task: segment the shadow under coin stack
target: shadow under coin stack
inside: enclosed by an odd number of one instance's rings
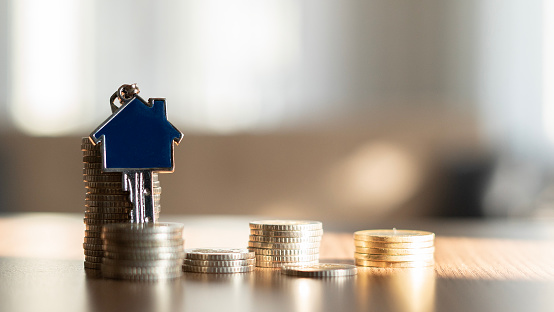
[[[181,276],[181,265],[184,255],[183,224],[175,223],[150,223],[108,224],[103,227],[102,237],[105,254],[102,263],[102,276],[109,278],[143,281],[158,280],[176,278]]]
[[[280,268],[284,265],[309,265],[319,263],[319,252],[320,242],[323,234],[322,223],[318,221],[275,220],[274,220],[266,220],[262,221],[255,221],[250,223],[250,236],[248,245],[250,250],[255,252],[256,256],[256,266],[268,268]]]
[[[86,226],[83,248],[84,247],[85,260],[84,266],[88,274],[99,275],[103,255],[101,234],[103,224],[120,223],[126,223],[130,222],[130,212],[132,208],[128,192],[123,191],[122,186],[122,174],[119,172],[102,172],[102,162],[101,149],[99,145],[94,145],[87,136],[82,139],[81,147],[83,154],[83,177],[86,189],[85,206],[85,215],[84,222]],[[157,174],[153,174],[153,189],[155,205],[155,213],[159,216],[160,206],[160,199],[161,189]]]
[[[355,263],[359,266],[393,268],[409,268],[430,266],[434,264],[434,233],[424,231],[385,229],[371,230],[359,231],[354,233],[355,251]]]
[[[255,254],[247,249],[241,248],[199,248],[195,249],[190,249],[186,250],[185,260],[184,260],[182,269],[186,272],[203,273],[230,274],[228,273],[241,273],[252,272],[255,267]]]

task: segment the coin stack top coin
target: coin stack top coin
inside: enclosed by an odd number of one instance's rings
[[[104,255],[101,266],[102,276],[110,278],[143,281],[177,278],[181,275],[181,265],[184,254],[183,225],[178,223],[165,223],[160,222],[139,224],[134,223],[120,224],[108,224],[103,227],[102,236]]]
[[[126,223],[131,221],[129,215],[132,205],[129,199],[129,193],[124,191],[122,187],[122,175],[118,172],[103,172],[102,167],[102,157],[100,145],[94,145],[88,137],[83,137],[81,144],[81,149],[83,153],[83,177],[86,189],[85,202],[85,213],[84,222],[86,227],[83,247],[84,247],[85,260],[84,265],[88,274],[98,275],[104,253],[102,249],[101,231],[104,224],[119,223]],[[159,183],[157,174],[153,174],[153,189],[155,205],[155,213],[159,215],[160,208],[159,197],[161,193],[161,187]]]
[[[356,264],[360,266],[382,267],[389,268],[401,268],[430,266],[434,264],[434,233],[423,231],[388,229],[380,229],[376,230],[367,230],[354,232],[355,252],[354,256]]]
[[[304,265],[317,264],[319,261],[319,248],[321,239],[323,234],[322,223],[318,221],[286,220],[264,220],[250,222],[250,238],[248,244],[250,250],[255,252],[256,256],[256,266],[260,267],[275,268],[279,268],[285,265]]]
[[[221,274],[236,273],[242,273],[253,272],[255,265],[255,254],[244,248],[198,248],[196,249],[187,249],[183,263],[182,269],[186,272],[203,273],[217,273]]]
[[[308,265],[292,265],[294,266],[287,265],[283,266],[281,270],[282,274],[297,276],[302,277],[317,277],[321,278],[326,277],[335,277],[355,275],[357,274],[357,270],[356,266],[352,265],[345,264],[341,264],[319,263],[320,264]]]

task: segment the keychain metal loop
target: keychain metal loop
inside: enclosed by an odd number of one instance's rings
[[[132,84],[125,84],[119,87],[117,91],[110,97],[110,104],[112,112],[113,114],[120,106],[119,107],[114,103],[116,98],[119,99],[120,104],[122,105],[129,102],[131,100],[137,95],[140,93],[140,89],[138,87],[136,83]]]

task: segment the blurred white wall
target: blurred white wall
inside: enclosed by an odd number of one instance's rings
[[[85,133],[109,114],[108,98],[121,83],[137,82],[142,89],[144,97],[167,97],[172,120],[187,131],[226,133],[261,131],[292,128],[341,116],[346,120],[350,117],[377,112],[381,109],[425,110],[444,109],[477,115],[482,121],[484,137],[493,142],[502,142],[513,150],[518,146],[527,148],[543,144],[541,118],[542,0],[417,0],[382,1],[286,0],[204,0],[78,1],[0,0],[3,8],[0,67],[5,74],[0,80],[2,123],[11,118],[27,133],[50,135]],[[53,124],[41,125],[41,116]],[[57,124],[64,124],[58,131],[51,128]],[[38,113],[37,107],[53,109]]]

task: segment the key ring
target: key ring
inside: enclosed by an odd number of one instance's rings
[[[119,87],[117,91],[110,97],[110,104],[112,112],[113,113],[118,109],[120,108],[114,103],[116,98],[118,98],[121,105],[127,103],[137,95],[141,92],[140,91],[136,83],[132,84],[125,84]]]

